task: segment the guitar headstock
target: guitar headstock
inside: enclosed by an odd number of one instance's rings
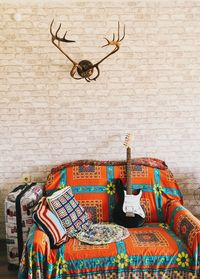
[[[127,148],[131,146],[132,138],[132,134],[131,133],[127,133],[125,137],[124,146]]]

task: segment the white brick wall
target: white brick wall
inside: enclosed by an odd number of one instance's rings
[[[200,184],[200,23],[200,1],[194,1],[87,1],[27,1],[1,1],[0,8],[1,19],[0,30],[0,177],[0,237],[4,238],[3,201],[8,192],[20,183],[23,174],[31,174],[36,180],[45,180],[51,167],[69,160],[82,159],[125,159],[125,151],[122,145],[125,133],[131,130],[134,136],[133,149],[133,156],[152,156],[165,160],[177,178],[185,197],[185,205],[195,213],[200,215],[200,210],[193,197],[193,192]],[[119,51],[100,65],[101,74],[97,81],[89,83],[72,79],[69,74],[72,65],[50,42],[49,25],[54,17],[57,24],[62,21],[62,30],[68,29],[68,37],[78,42],[65,46],[66,51],[76,60],[88,59],[95,62],[102,58],[111,48],[99,48],[104,42],[104,36],[110,37],[117,27],[117,20],[126,24],[126,36]]]

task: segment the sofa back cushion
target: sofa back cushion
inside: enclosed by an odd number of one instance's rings
[[[76,161],[74,162],[64,164],[52,169],[47,181],[45,188],[46,195],[50,195],[57,190],[70,185],[74,195],[79,202],[85,209],[91,219],[95,222],[112,222],[112,212],[117,200],[115,185],[116,178],[120,178],[126,185],[126,161]],[[179,188],[172,174],[163,161],[157,159],[147,158],[140,158],[132,160],[132,168],[131,172],[132,176],[132,189],[143,189],[143,194],[141,200],[141,204],[145,212],[147,222],[160,222],[164,221],[164,214],[167,201],[175,199],[182,202],[182,196]]]

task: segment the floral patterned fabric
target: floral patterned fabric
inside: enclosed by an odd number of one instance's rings
[[[178,202],[176,201],[171,201],[168,206],[169,206],[167,213],[166,220],[166,222],[176,234],[184,243],[192,254],[199,269],[200,271],[200,221],[188,210]]]
[[[103,278],[110,279],[114,278],[133,279],[150,278],[161,279],[165,278],[172,279],[198,279],[199,271],[192,253],[174,232],[164,223],[155,223],[153,224],[146,224],[140,228],[129,229],[130,236],[124,240],[107,244],[97,245],[93,245],[84,243],[75,238],[68,241],[57,249],[50,249],[48,239],[44,233],[33,227],[29,236],[21,263],[19,274],[19,278],[28,279],[38,278],[47,279],[53,278],[56,279],[60,278],[87,279]]]
[[[52,168],[51,173],[55,173],[67,167],[77,166],[84,165],[96,165],[94,166],[101,165],[99,166],[108,165],[114,165],[112,166],[121,165],[126,165],[127,163],[127,161],[126,160],[120,161],[106,161],[88,160],[78,160],[76,161],[68,162],[60,165],[54,168]],[[132,164],[135,165],[140,165],[149,166],[161,169],[167,169],[167,166],[165,162],[159,159],[155,158],[150,158],[152,157],[146,158],[147,157],[142,157],[140,158],[135,158],[131,160]]]
[[[132,189],[143,189],[141,201],[146,217],[146,221],[143,227],[128,229],[130,235],[123,240],[100,245],[93,245],[82,242],[75,238],[71,238],[67,243],[63,244],[57,249],[50,249],[48,237],[33,225],[25,248],[19,271],[19,278],[30,279],[36,278],[55,279],[63,278],[74,279],[186,279],[200,279],[199,262],[200,241],[199,236],[200,222],[183,208],[182,194],[171,172],[162,161],[151,159],[146,160],[142,158],[140,162],[132,163]],[[68,163],[53,169],[48,178],[45,188],[46,195],[50,195],[56,191],[70,185],[74,195],[90,217],[95,223],[112,222],[112,211],[117,201],[115,180],[119,177],[126,185],[126,166],[122,161],[114,162],[79,161],[74,163]]]
[[[70,162],[53,169],[48,177],[45,189],[46,195],[48,196],[69,184],[75,197],[84,208],[94,223],[105,222],[113,222],[112,213],[117,198],[115,181],[118,177],[126,186],[126,165],[124,161],[110,162],[112,161],[76,161],[74,162]],[[132,189],[142,189],[143,193],[141,201],[141,204],[145,212],[147,222],[163,222],[167,202],[174,199],[182,203],[182,195],[178,186],[172,174],[163,161],[157,159],[145,158],[135,160],[133,159],[131,168],[132,182]]]

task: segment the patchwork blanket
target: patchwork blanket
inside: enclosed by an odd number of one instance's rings
[[[200,279],[200,221],[191,214],[183,205],[182,195],[179,187],[173,175],[164,162],[157,159],[147,158],[140,158],[133,161],[131,170],[132,176],[132,189],[143,189],[141,204],[146,215],[145,223],[141,228],[128,228],[129,236],[115,242],[96,245],[94,236],[94,244],[84,243],[82,238],[72,237],[58,247],[51,247],[48,235],[34,225],[31,230],[24,250],[19,272],[19,279],[31,279],[35,278],[42,279],[123,279]],[[48,197],[69,185],[75,198],[85,211],[93,223],[112,222],[112,212],[117,199],[115,181],[119,178],[126,184],[126,161],[77,161],[67,163],[52,169],[45,186],[45,192]],[[73,222],[68,222],[64,212],[62,226],[71,226]],[[55,211],[60,215],[60,205],[56,202]],[[83,209],[80,209],[80,217]]]

